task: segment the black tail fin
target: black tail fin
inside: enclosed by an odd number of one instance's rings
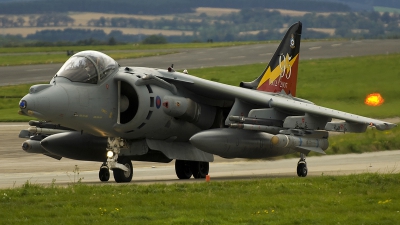
[[[286,94],[294,96],[296,95],[296,90],[298,67],[299,59],[300,43],[302,28],[302,22],[297,22],[290,27],[285,35],[276,51],[268,65],[265,69],[263,73],[255,80],[251,82],[243,82],[239,85],[242,87],[268,92],[278,92],[285,91]]]

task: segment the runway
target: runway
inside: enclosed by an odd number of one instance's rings
[[[21,144],[24,140],[17,137],[20,130],[29,126],[25,123],[0,123],[0,134],[3,140],[0,146],[0,188],[6,188],[19,187],[28,181],[34,184],[42,184],[47,185],[53,182],[56,184],[65,185],[76,183],[81,179],[81,183],[97,185],[105,183],[100,182],[98,178],[98,170],[101,164],[98,162],[91,162],[63,159],[59,161],[43,155],[28,154],[21,149]],[[334,175],[340,175],[369,172],[379,172],[384,173],[399,172],[400,158],[400,150],[370,153],[327,156],[319,156],[307,158],[309,172],[309,176]],[[211,181],[218,181],[242,179],[285,177],[297,177],[296,172],[297,158],[272,161],[236,159],[224,159],[219,157],[215,157],[215,162],[210,163],[210,171]],[[134,175],[131,184],[169,183],[180,182],[204,182],[203,179],[178,180],[175,174],[174,167],[174,162],[166,164],[161,163],[139,162],[133,161]],[[107,184],[116,184],[111,177]]]
[[[101,184],[98,180],[98,170],[101,163],[80,161],[64,159],[60,161],[41,155],[26,154],[20,147],[24,139],[18,138],[19,131],[28,127],[28,123],[0,123],[0,134],[2,138],[0,149],[0,188],[6,188],[20,186],[27,181],[39,184],[49,184],[54,181],[58,184],[67,184],[76,182],[79,178],[83,178],[82,182],[89,184]],[[199,49],[187,49],[177,54],[154,57],[120,60],[120,66],[142,66],[162,68],[166,68],[173,63],[176,70],[206,67],[238,65],[256,63],[267,63],[270,59],[277,46],[277,42],[272,44],[260,44],[219,48]],[[307,159],[309,171],[309,176],[319,176],[323,174],[339,175],[352,173],[373,172],[398,172],[397,166],[400,160],[400,151],[387,151],[372,153],[331,156],[311,157]],[[259,177],[274,177],[297,176],[295,170],[298,159],[289,159],[274,161],[250,161],[238,159],[229,160],[216,157],[216,162],[210,164],[210,175],[212,181],[220,180],[249,179]],[[333,41],[303,42],[300,55],[301,60],[324,58],[347,57],[370,55],[400,53],[400,45],[397,40],[361,40],[359,41]],[[0,67],[0,86],[12,84],[29,83],[41,81],[49,81],[62,65],[49,64],[47,65],[33,65],[10,67]],[[158,182],[162,183],[183,182],[176,178],[173,162],[168,164],[140,162],[134,162],[134,177],[132,183],[151,183]],[[204,182],[204,180],[191,179],[190,182]],[[77,167],[79,171],[79,175],[73,172]]]
[[[339,175],[355,174],[368,172],[391,173],[399,172],[398,166],[400,162],[400,150],[392,151],[358,154],[338,155],[331,156],[309,157],[307,160],[309,172],[308,176]],[[210,163],[210,172],[211,182],[215,181],[240,180],[262,178],[289,177],[298,177],[295,172],[298,158],[273,161],[246,161],[218,162]],[[84,184],[96,185],[105,184],[116,184],[111,177],[110,182],[100,182],[98,176],[98,170],[83,170],[79,167],[86,162],[73,161],[75,162],[68,162],[70,168],[63,171],[56,169],[57,165],[53,163],[47,164],[48,172],[7,173],[3,172],[0,173],[0,188],[6,188],[19,187],[28,181],[33,184],[41,184],[48,185],[53,183],[59,185],[66,185],[80,182]],[[179,180],[175,174],[173,163],[159,165],[155,163],[139,164],[134,164],[134,176],[130,184],[174,183],[191,182],[205,182],[205,179],[199,179]],[[74,172],[75,164],[79,170]],[[30,163],[39,163],[33,161]]]
[[[160,56],[131,59],[117,60],[121,66],[133,66],[159,68],[167,68],[173,63],[176,70],[221,66],[243,65],[257,63],[268,63],[279,43],[272,43],[270,44],[260,44],[198,49],[175,49],[180,53]],[[324,58],[351,57],[370,55],[400,53],[400,45],[398,40],[392,39],[387,39],[383,40],[364,40],[322,41],[310,42],[304,41],[301,43],[300,56],[300,60],[304,60]],[[48,81],[57,73],[62,64],[46,64],[42,65],[30,65],[20,66],[0,67],[0,86],[5,86],[7,85]]]

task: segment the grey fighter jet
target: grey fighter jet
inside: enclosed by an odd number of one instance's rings
[[[345,132],[364,132],[370,125],[381,131],[393,128],[395,124],[343,112],[315,105],[311,102],[296,97],[296,87],[302,24],[298,22],[290,27],[268,65],[258,78],[251,82],[242,82],[239,87],[218,83],[175,71],[173,67],[162,69],[139,67],[122,67],[114,60],[105,54],[94,51],[83,51],[72,56],[61,68],[48,84],[34,85],[20,101],[20,114],[35,117],[38,121],[31,121],[29,129],[21,131],[20,138],[30,138],[23,143],[23,150],[32,153],[39,153],[58,159],[64,157],[79,160],[102,161],[99,173],[100,181],[108,181],[112,169],[115,182],[130,182],[133,174],[132,161],[169,162],[175,159],[176,176],[180,179],[203,178],[209,173],[209,162],[213,161],[213,154],[226,158],[265,158],[300,152],[300,159],[297,166],[297,175],[303,177],[307,176],[307,167],[305,156],[311,151],[323,154],[328,147],[328,131]]]

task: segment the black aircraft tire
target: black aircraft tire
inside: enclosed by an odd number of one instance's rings
[[[123,157],[119,158],[118,159],[118,163],[122,164],[128,168],[128,171],[126,172],[120,169],[114,169],[113,172],[114,178],[117,183],[124,183],[129,182],[132,180],[133,172],[133,168],[131,160],[127,158]]]
[[[297,167],[297,175],[300,177],[306,177],[308,172],[308,171],[306,163],[302,162],[303,163],[299,163]]]
[[[205,178],[207,174],[208,176],[209,170],[209,162],[203,162],[193,161],[190,163],[192,174],[193,172],[193,177],[197,179],[201,178]]]
[[[190,161],[180,160],[176,160],[175,163],[175,170],[176,174],[179,179],[188,179],[192,176],[192,172],[190,166]]]
[[[110,175],[109,169],[105,167],[101,168],[100,167],[99,176],[100,181],[105,182],[109,181]]]

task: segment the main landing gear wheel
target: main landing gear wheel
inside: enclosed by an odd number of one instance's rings
[[[175,170],[176,174],[179,179],[188,179],[192,176],[192,172],[190,166],[190,161],[180,160],[176,160],[175,163]]]
[[[297,175],[300,177],[306,177],[308,172],[307,165],[306,160],[305,162],[305,157],[303,153],[301,153],[301,158],[298,163],[297,168]]]
[[[209,171],[209,163],[207,162],[201,162],[194,161],[190,162],[190,168],[193,174],[193,177],[197,179],[201,178],[205,178]]]
[[[105,182],[109,180],[110,176],[110,174],[109,169],[106,164],[104,164],[100,167],[99,176],[100,181]]]
[[[125,157],[120,157],[119,159],[118,157],[118,162],[128,168],[128,171],[126,171],[119,169],[113,169],[113,173],[115,181],[118,183],[130,182],[132,180],[133,172],[133,168],[132,163],[130,159]]]
[[[193,177],[197,179],[200,178],[205,178],[209,171],[209,162],[190,161],[182,160],[176,160],[175,163],[175,168],[176,174],[179,179],[189,179],[193,174]]]

